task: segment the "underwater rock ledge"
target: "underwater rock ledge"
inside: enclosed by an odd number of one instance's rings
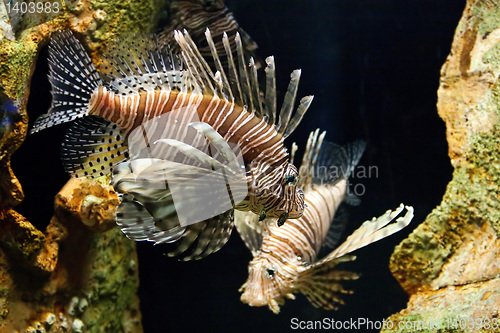
[[[382,331],[414,332],[405,323],[412,322],[432,323],[433,327],[421,327],[420,332],[482,332],[500,331],[498,306],[500,294],[500,239],[500,131],[500,1],[468,0],[462,17],[456,30],[450,54],[442,68],[437,106],[439,115],[446,123],[450,159],[454,169],[453,178],[448,185],[442,201],[412,233],[409,237],[396,247],[390,261],[390,270],[410,296],[407,308],[389,318],[394,324],[394,330],[387,329]],[[459,326],[460,320],[472,325]],[[403,329],[397,328],[400,321]]]
[[[117,36],[133,33],[147,33],[153,30],[166,0],[134,0],[125,2],[117,0],[41,0],[48,12],[20,15],[8,15],[6,5],[0,5],[0,332],[142,332],[141,314],[137,294],[139,280],[135,243],[127,239],[115,225],[113,216],[118,200],[115,191],[105,182],[71,179],[55,198],[54,215],[45,231],[39,230],[14,208],[24,199],[22,186],[11,167],[10,157],[17,149],[21,149],[28,130],[28,118],[27,103],[30,91],[39,88],[30,84],[40,50],[48,43],[50,34],[56,30],[67,29],[77,32],[92,53]],[[99,62],[95,51],[93,61]]]

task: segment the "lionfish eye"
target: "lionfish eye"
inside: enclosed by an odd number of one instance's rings
[[[285,185],[289,186],[296,185],[299,178],[294,175],[288,175],[287,177],[286,175],[284,179]]]
[[[265,277],[269,279],[272,279],[274,277],[275,273],[275,269],[271,267],[265,270]]]

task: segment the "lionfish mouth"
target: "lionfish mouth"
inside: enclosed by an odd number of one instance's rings
[[[242,302],[247,304],[250,306],[256,307],[267,306],[268,304],[268,299],[264,297],[265,296],[259,293],[252,293],[248,288],[241,296],[240,298]]]
[[[254,307],[267,306],[270,300],[269,289],[269,282],[264,278],[262,273],[264,265],[262,262],[256,261],[252,261],[249,271],[249,276],[247,280],[241,287],[239,290],[242,293],[240,298],[242,302]]]
[[[241,301],[253,307],[258,307],[267,306],[273,313],[278,314],[280,311],[280,305],[283,305],[283,300],[279,298],[275,299],[270,296],[266,297],[261,293],[251,293],[249,289],[246,289],[244,293],[241,296]]]

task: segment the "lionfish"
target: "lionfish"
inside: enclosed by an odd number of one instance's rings
[[[413,208],[408,206],[406,215],[397,219],[395,223],[389,224],[404,208],[403,204],[394,211],[388,211],[381,216],[365,222],[337,248],[321,259],[317,256],[323,246],[338,240],[338,226],[332,220],[340,204],[346,197],[348,185],[348,177],[357,163],[363,151],[363,144],[359,142],[343,147],[327,142],[322,143],[325,133],[318,137],[318,130],[310,134],[300,170],[301,178],[299,184],[304,187],[306,207],[302,218],[287,221],[282,227],[278,228],[267,220],[263,223],[258,223],[258,219],[254,214],[246,212],[236,212],[236,227],[241,237],[254,256],[249,265],[249,277],[240,289],[242,293],[241,300],[251,306],[266,306],[277,315],[286,298],[295,299],[294,293],[302,293],[314,306],[330,310],[337,309],[339,304],[343,304],[340,294],[353,292],[343,289],[341,281],[359,278],[358,274],[335,269],[339,263],[355,260],[349,253],[397,232],[408,225],[413,217]],[[317,156],[322,145],[322,151]],[[328,170],[329,174],[322,172]]]
[[[274,58],[267,58],[265,95],[259,89],[256,65],[251,60],[248,65],[244,60],[241,39],[237,33],[234,40],[237,51],[233,58],[228,36],[224,34],[222,40],[228,61],[228,72],[224,70],[209,30],[205,34],[216,68],[211,70],[187,32],[176,32],[175,38],[182,50],[181,55],[173,54],[168,47],[159,46],[155,40],[128,40],[116,46],[103,56],[100,68],[102,78],[81,43],[68,31],[56,33],[49,46],[50,81],[52,85],[53,102],[50,111],[36,120],[31,134],[58,124],[76,120],[65,137],[62,149],[62,159],[66,170],[74,176],[101,176],[109,173],[120,164],[113,172],[113,182],[123,201],[117,210],[117,223],[128,238],[158,243],[182,241],[175,254],[192,251],[187,259],[197,259],[216,251],[228,240],[233,224],[233,209],[253,212],[264,218],[277,218],[279,223],[301,216],[304,208],[303,192],[297,188],[298,171],[288,160],[289,155],[283,141],[298,125],[312,101],[312,96],[303,97],[294,113],[294,107],[301,70],[294,70],[278,117],[277,108]],[[243,183],[245,187],[244,200],[231,200],[231,207],[199,224],[180,224],[176,211],[179,203],[186,210],[203,214],[208,206],[199,201],[174,202],[170,184],[175,180],[183,181],[201,179],[206,176],[208,170],[224,181],[229,177],[239,186]],[[241,155],[242,163],[236,158]],[[209,149],[199,149],[203,145]]]
[[[194,41],[196,42],[200,53],[208,63],[212,61],[212,53],[209,45],[205,37],[205,30],[208,28],[212,33],[214,40],[221,41],[224,33],[229,36],[232,53],[236,54],[236,46],[233,40],[237,32],[240,36],[246,61],[251,57],[255,60],[257,68],[260,68],[261,62],[255,52],[258,47],[256,43],[247,32],[240,27],[233,14],[225,5],[223,0],[171,0],[167,8],[168,16],[168,22],[158,36],[160,43],[168,44],[174,41],[174,32],[177,30],[186,30]],[[225,47],[222,42],[215,42],[217,52],[221,58],[221,62],[226,70],[229,61],[225,55]],[[174,51],[178,44],[172,44]]]

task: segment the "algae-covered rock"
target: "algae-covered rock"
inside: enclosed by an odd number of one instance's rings
[[[107,185],[107,180],[83,180],[71,179],[55,198],[54,216],[45,230],[39,230],[14,209],[24,198],[22,185],[16,177],[10,161],[11,155],[18,149],[23,149],[22,144],[27,134],[30,115],[26,105],[30,92],[40,88],[30,84],[40,51],[48,43],[51,32],[67,28],[78,33],[85,45],[91,52],[103,47],[117,36],[132,33],[149,33],[154,27],[165,0],[134,0],[125,2],[117,0],[43,0],[32,3],[43,3],[43,11],[23,13],[13,5],[20,2],[1,2],[0,7],[0,332],[142,332],[141,315],[137,296],[138,280],[137,257],[134,243],[126,238],[114,225],[114,209],[119,202],[113,189]],[[92,52],[92,59],[98,63],[97,52]],[[42,196],[45,189],[41,187]]]
[[[116,203],[116,194],[109,185],[91,181],[72,179],[57,196],[55,204],[55,214],[44,233],[40,232],[23,217],[12,209],[0,210],[0,331],[11,332],[41,327],[48,332],[70,331],[97,332],[141,332],[142,328],[138,297],[137,298],[138,279],[137,258],[134,242],[126,239],[118,228],[109,229]],[[89,196],[100,203],[86,207],[85,201]]]
[[[450,159],[454,168],[453,179],[448,185],[441,204],[433,210],[412,234],[397,247],[389,262],[391,271],[411,297],[408,308],[389,318],[395,322],[404,323],[416,317],[425,322],[438,322],[442,332],[457,332],[500,331],[500,325],[479,328],[478,323],[492,322],[498,320],[498,278],[500,274],[500,223],[500,116],[500,101],[499,97],[500,81],[500,1],[487,1],[469,0],[456,31],[450,54],[442,68],[437,107],[439,115],[446,123]],[[457,319],[478,324],[465,327],[444,325]],[[436,332],[438,328],[426,327],[421,332]],[[409,329],[401,329],[405,332],[414,332]]]
[[[429,291],[415,294],[410,300],[406,309],[388,318],[385,327],[394,329],[384,331],[399,332],[468,332],[472,333],[481,332],[500,332],[500,324],[498,316],[498,305],[500,301],[500,279],[493,279],[488,281],[468,284],[461,286],[449,286],[433,291]]]

